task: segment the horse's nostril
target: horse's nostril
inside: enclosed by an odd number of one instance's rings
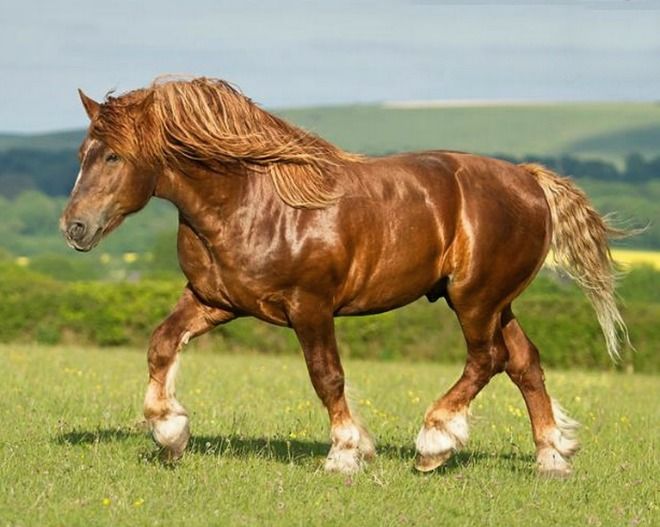
[[[83,222],[77,221],[72,221],[67,229],[67,234],[71,240],[78,240],[84,236],[86,230],[86,226]]]

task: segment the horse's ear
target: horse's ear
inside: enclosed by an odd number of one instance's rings
[[[81,101],[90,120],[92,120],[99,114],[101,105],[86,95],[84,93],[81,89],[78,89],[79,94]]]

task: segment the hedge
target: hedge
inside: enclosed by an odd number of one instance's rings
[[[140,281],[135,283],[87,282],[60,282],[8,263],[0,263],[0,342],[35,342],[50,344],[73,342],[84,345],[112,346],[129,345],[145,349],[151,332],[173,307],[183,287],[183,281]],[[609,369],[614,367],[650,372],[660,372],[660,356],[657,349],[660,338],[660,304],[658,287],[660,274],[648,268],[632,271],[623,284],[622,294],[626,301],[623,309],[637,353],[626,352],[621,363],[614,366],[607,355],[602,336],[592,309],[581,293],[572,285],[550,274],[541,275],[526,294],[514,303],[514,310],[526,331],[539,348],[545,365],[564,368],[575,367]],[[337,318],[337,334],[343,356],[363,358],[447,361],[464,361],[465,348],[459,326],[453,314],[441,300],[432,306],[424,299],[404,308],[377,316]],[[267,353],[298,353],[299,349],[291,330],[273,327],[253,319],[241,319],[215,329],[197,345],[210,349],[237,353],[247,349]]]

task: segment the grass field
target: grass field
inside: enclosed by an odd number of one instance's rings
[[[346,366],[355,402],[379,443],[379,457],[366,471],[352,478],[325,474],[320,468],[328,448],[326,415],[314,396],[301,358],[210,354],[191,349],[184,358],[178,395],[192,414],[193,438],[188,453],[175,469],[158,463],[155,446],[138,425],[146,377],[143,351],[0,345],[4,373],[0,411],[0,525],[519,525],[656,525],[660,522],[658,436],[660,383],[658,377],[604,373],[545,372],[550,390],[583,424],[581,435],[583,450],[575,459],[575,475],[566,481],[540,479],[535,473],[532,441],[521,398],[505,377],[495,379],[473,404],[472,439],[466,450],[440,472],[424,476],[412,472],[412,446],[425,406],[457,377],[460,366],[349,361]]]
[[[657,155],[660,141],[660,103],[609,102],[605,103],[571,103],[476,105],[461,107],[437,107],[395,108],[385,105],[355,105],[277,110],[282,116],[350,150],[368,153],[426,149],[456,149],[478,153],[515,155],[553,155],[568,154],[588,158],[593,157],[620,163],[629,152],[637,152],[647,155]],[[53,150],[78,148],[83,130],[49,134],[31,135],[0,134],[0,151],[12,148],[31,148]]]

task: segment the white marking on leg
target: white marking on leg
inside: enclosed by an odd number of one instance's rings
[[[152,430],[154,439],[158,444],[167,449],[170,459],[177,459],[181,457],[187,445],[190,435],[189,420],[186,414],[180,414],[178,415],[170,415],[164,419],[159,419],[153,422],[153,428]]]
[[[346,448],[356,448],[359,442],[360,434],[358,429],[353,422],[349,422],[351,423],[332,428],[332,437],[333,445],[340,445]]]
[[[576,435],[580,425],[577,421],[568,416],[566,412],[557,401],[552,399],[552,408],[553,414],[557,427],[549,433],[549,439],[552,444],[560,453],[563,457],[570,457],[576,453],[579,448],[579,442]]]
[[[359,434],[358,450],[362,459],[370,460],[376,457],[376,450],[373,438],[363,423],[361,416],[352,403],[352,387],[346,386],[345,391],[345,395],[350,411],[352,422],[358,428]]]
[[[359,448],[361,437],[359,428],[352,422],[348,422],[339,426],[333,427],[331,433],[332,445],[324,466],[326,471],[350,474],[354,473],[360,470],[361,466],[362,455]]]
[[[175,389],[175,384],[178,373],[180,362],[180,358],[179,353],[177,353],[166,375],[165,384],[165,394],[168,399],[175,397],[176,390]]]
[[[183,335],[180,342],[178,349],[180,350],[184,345],[187,345],[192,335],[191,331],[186,331]]]
[[[360,437],[358,445],[358,449],[361,457],[365,460],[372,460],[376,455],[376,450],[375,446],[374,441],[369,432],[359,421],[356,425],[359,431]]]
[[[416,441],[416,448],[418,453],[422,456],[435,456],[459,450],[467,443],[469,436],[469,428],[467,418],[465,413],[459,413],[446,420],[436,423],[436,425],[431,427],[423,426],[420,431]]]
[[[152,381],[150,381],[148,385],[147,390],[145,396],[144,403],[145,415],[149,415],[157,408],[160,400],[159,393],[159,386]]]
[[[580,425],[577,421],[568,416],[566,412],[557,401],[552,399],[552,409],[556,426],[548,430],[545,435],[546,444],[539,448],[537,454],[537,463],[540,471],[549,475],[564,476],[568,476],[571,472],[571,467],[568,459],[576,453],[579,448],[579,443],[576,436],[576,432]]]
[[[189,419],[185,409],[175,397],[175,383],[180,361],[178,352],[167,373],[165,383],[165,401],[166,411],[165,415],[152,419],[150,423],[154,439],[158,444],[167,449],[168,457],[172,459],[178,459],[183,453],[190,437]],[[145,398],[145,409],[157,408],[161,400],[159,396],[159,386],[150,381]]]

